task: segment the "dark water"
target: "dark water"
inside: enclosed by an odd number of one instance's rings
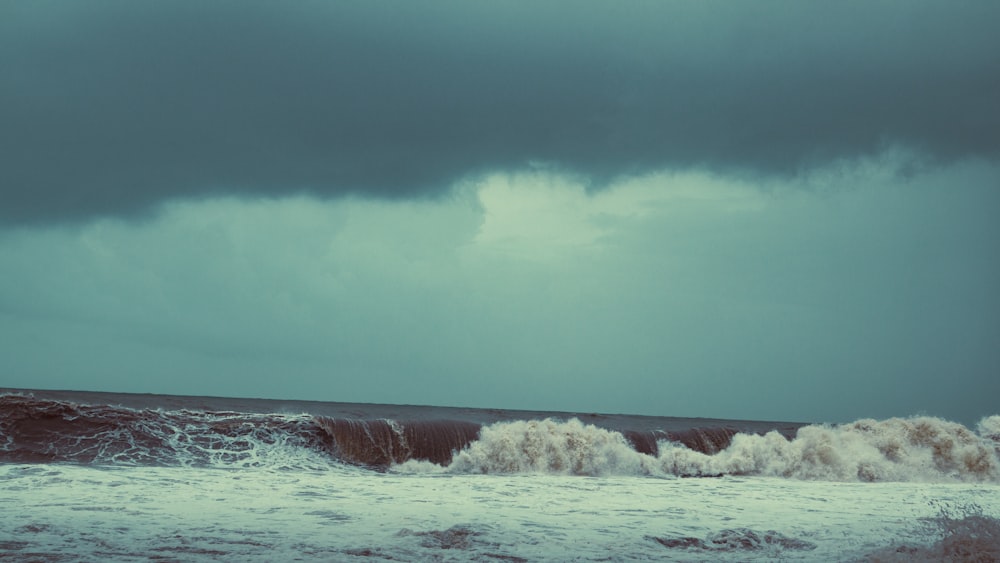
[[[413,459],[447,464],[455,453],[477,439],[483,426],[506,421],[577,419],[586,424],[621,433],[636,452],[656,456],[659,442],[670,441],[707,455],[725,449],[737,433],[763,434],[774,430],[789,438],[804,424],[798,423],[487,409],[301,401],[61,391],[0,389],[0,436],[5,442],[0,449],[0,462],[62,462],[170,465],[204,465],[219,461],[237,461],[261,444],[279,444],[318,450],[339,461],[374,468],[383,468]]]

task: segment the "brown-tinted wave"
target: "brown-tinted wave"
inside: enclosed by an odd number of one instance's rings
[[[307,414],[288,414],[186,409],[133,408],[107,404],[91,404],[35,397],[29,394],[0,394],[0,462],[40,463],[65,462],[96,464],[218,466],[294,466],[320,463],[324,460],[381,469],[413,459],[445,465],[477,439],[484,424],[468,420],[433,419],[397,420],[382,418],[370,419]],[[636,452],[656,456],[659,442],[672,441],[708,455],[724,449],[739,430],[723,426],[677,430],[625,430],[621,432]]]
[[[320,434],[310,426],[310,417],[229,412],[214,412],[183,410],[171,411],[129,408],[111,405],[79,404],[67,401],[46,400],[20,395],[1,395],[0,400],[0,461],[37,463],[66,462],[141,465],[210,465],[214,464],[261,465],[260,452],[268,447],[306,446]]]
[[[689,449],[711,455],[723,450],[729,446],[734,436],[742,431],[736,427],[722,427],[697,427],[684,430],[663,431],[659,430],[639,431],[627,430],[622,433],[635,450],[641,453],[653,456],[658,455],[660,443],[667,442],[679,443]]]
[[[328,439],[329,447],[336,458],[342,461],[359,465],[380,468],[414,459],[428,461],[441,465],[448,464],[454,453],[466,447],[478,437],[481,426],[473,422],[443,420],[399,422],[385,419],[371,420],[341,419],[319,416],[314,420]]]

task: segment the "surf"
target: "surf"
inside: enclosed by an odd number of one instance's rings
[[[539,473],[594,476],[615,475],[674,477],[760,476],[829,481],[919,481],[1000,482],[1000,415],[983,418],[974,431],[960,424],[933,417],[866,419],[840,425],[802,425],[795,431],[743,432],[724,426],[659,429],[611,429],[573,417],[503,420],[491,423],[443,419],[408,420],[351,418],[309,413],[267,413],[186,409],[132,408],[119,405],[79,403],[19,393],[0,394],[0,463],[72,463],[102,465],[146,465],[245,468],[327,468],[336,463],[380,471],[473,474]]]

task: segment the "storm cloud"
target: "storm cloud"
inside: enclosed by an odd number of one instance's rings
[[[994,413],[1000,388],[1000,221],[1000,1],[644,1],[232,1],[36,0],[0,3],[0,386],[739,418],[834,421],[926,413],[971,422]]]
[[[1000,156],[1000,38],[995,29],[1000,13],[998,2],[864,1],[817,4],[798,2],[464,2],[139,2],[98,0],[80,3],[39,1],[6,3],[0,9],[0,224],[28,224],[140,212],[166,200],[224,195],[361,195],[392,199],[440,196],[459,180],[500,171],[542,169],[576,177],[591,188],[665,169],[700,169],[742,177],[791,177],[812,169],[901,147],[932,163]]]

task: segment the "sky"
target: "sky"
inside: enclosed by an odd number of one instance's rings
[[[1000,2],[864,1],[821,3],[790,1],[451,1],[164,2],[35,0],[0,4],[0,386],[828,422],[929,413],[968,423],[1000,411],[1000,40]]]

